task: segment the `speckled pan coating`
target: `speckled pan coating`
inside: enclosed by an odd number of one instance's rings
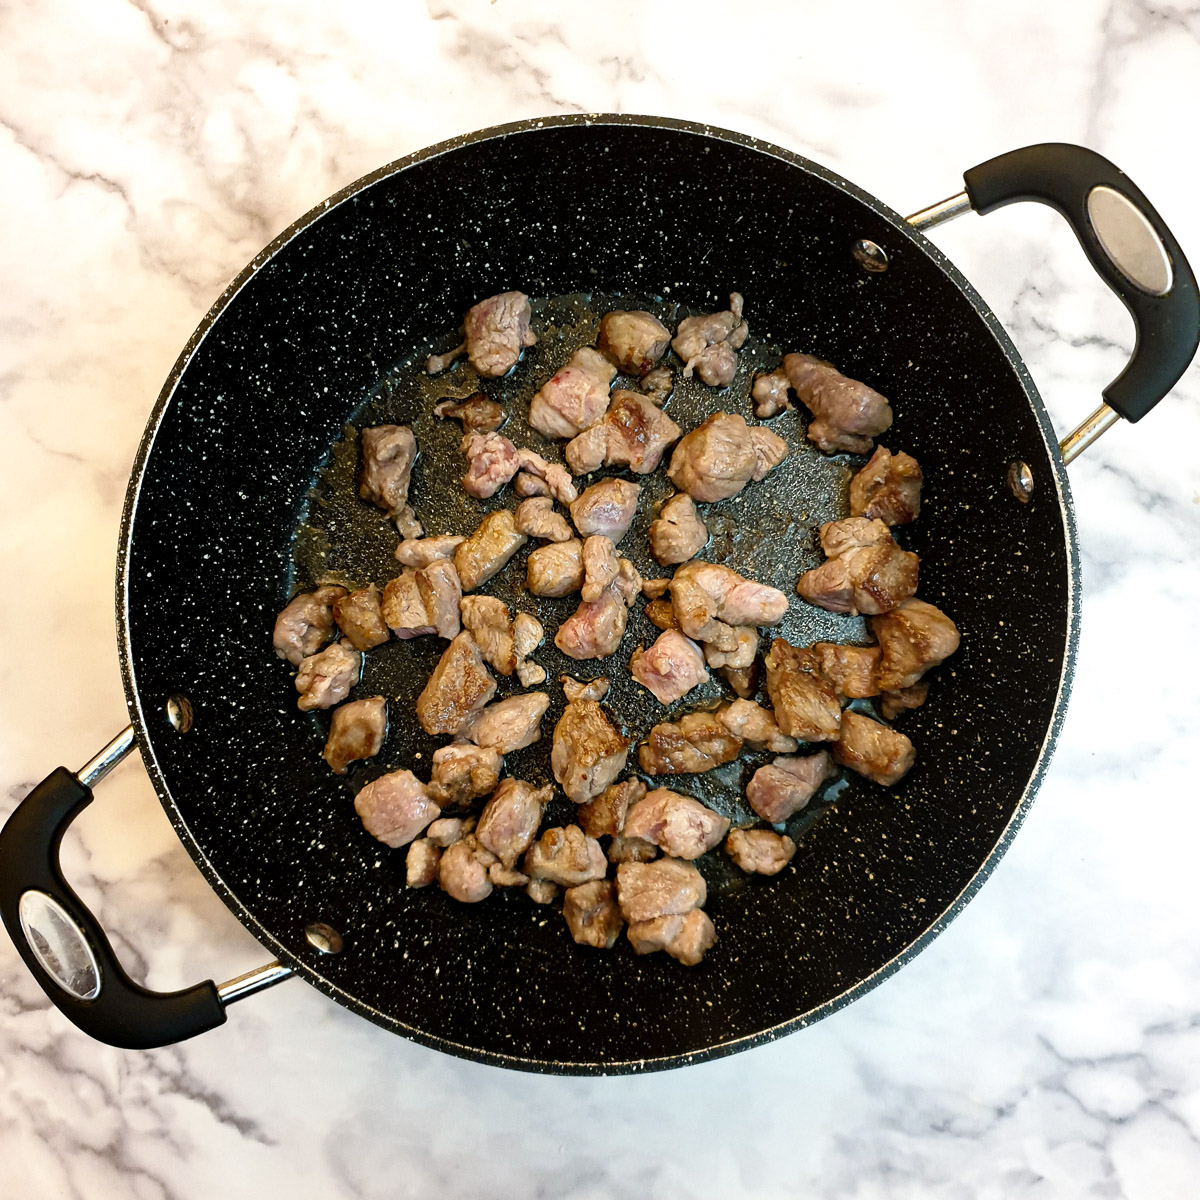
[[[657,118],[561,117],[485,131],[400,160],[332,197],[269,245],[223,295],[181,354],[151,417],[127,495],[117,585],[122,664],[129,706],[150,776],[183,842],[227,904],[266,947],[331,996],[387,1028],[454,1053],[505,1066],[569,1073],[627,1072],[675,1066],[744,1048],[812,1022],[862,994],[927,944],[973,894],[1010,841],[1043,774],[1064,706],[1079,622],[1075,530],[1066,479],[1042,403],[1011,343],[969,283],[895,213],[828,171],[776,147],[717,130]],[[793,864],[778,878],[719,888],[708,906],[722,939],[696,970],[663,957],[589,951],[564,937],[561,915],[516,895],[465,908],[434,890],[405,893],[403,856],[369,839],[352,815],[352,790],[418,746],[393,732],[381,760],[335,778],[319,758],[324,717],[298,715],[289,672],[267,650],[274,615],[290,594],[296,531],[314,516],[314,490],[345,423],[370,402],[422,425],[421,396],[378,391],[415,351],[443,341],[471,302],[506,287],[539,296],[642,295],[701,309],[742,290],[760,348],[804,349],[830,359],[890,396],[898,419],[885,444],[914,453],[928,476],[921,520],[902,536],[923,558],[921,595],[950,611],[963,631],[963,648],[904,727],[921,749],[916,769],[893,791],[852,782],[807,830]],[[757,552],[776,545],[783,577],[812,552],[803,497],[830,494],[808,454],[800,456]],[[1003,483],[1012,458],[1028,461],[1038,485],[1031,505],[1017,505]],[[322,958],[303,938],[311,920],[326,920],[347,940],[341,955]],[[886,247],[889,272],[864,276],[848,250],[862,236]],[[186,692],[195,707],[194,730],[180,736],[165,721],[165,700]],[[551,337],[517,369],[546,375]],[[437,516],[422,509],[420,467],[413,497],[431,532],[442,532]],[[738,509],[725,507],[726,529],[737,529]],[[433,643],[412,650],[421,671]]]

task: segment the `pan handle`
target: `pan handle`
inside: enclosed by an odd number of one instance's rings
[[[219,987],[210,980],[180,991],[160,994],[143,988],[126,975],[99,923],[64,878],[59,862],[58,848],[70,823],[94,799],[91,785],[98,782],[130,752],[134,744],[133,729],[127,728],[76,775],[61,766],[35,787],[13,812],[0,832],[0,915],[22,958],[55,1006],[82,1031],[107,1044],[127,1049],[146,1049],[176,1043],[225,1023],[227,1003],[291,975],[290,969],[278,963]]]
[[[1013,202],[1027,200],[1051,205],[1067,219],[1095,270],[1130,311],[1135,327],[1135,346],[1128,365],[1103,391],[1105,403],[1060,445],[1068,462],[1120,417],[1136,423],[1167,395],[1190,364],[1200,341],[1200,298],[1195,277],[1175,237],[1140,189],[1114,164],[1094,151],[1073,144],[1045,143],[1021,148],[988,160],[964,173],[965,192],[908,217],[912,226],[924,231],[971,210],[983,215]]]

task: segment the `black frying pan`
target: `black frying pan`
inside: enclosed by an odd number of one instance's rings
[[[970,898],[1012,838],[1045,770],[1065,704],[1078,628],[1077,542],[1063,459],[1035,388],[1009,339],[974,290],[910,224],[853,185],[785,151],[738,135],[660,119],[570,117],[489,130],[406,158],[347,188],[275,239],[226,291],[183,351],[150,419],[128,490],[118,572],[119,646],[133,727],[76,776],[59,768],[18,807],[0,836],[0,909],[20,952],[59,1009],[88,1033],[116,1045],[146,1047],[182,1039],[223,1022],[228,1002],[294,972],[376,1023],[432,1046],[499,1065],[575,1073],[651,1070],[730,1052],[806,1025],[864,993],[920,950]],[[455,427],[429,417],[431,399],[474,390],[469,376],[424,381],[414,363],[447,343],[464,310],[479,297],[516,286],[538,298],[542,339],[510,377],[487,385],[515,413],[509,436],[536,444],[518,420],[526,399],[608,307],[649,305],[667,317],[723,305],[730,289],[744,292],[753,335],[728,393],[685,385],[669,410],[687,428],[718,407],[746,413],[750,374],[792,348],[819,354],[884,392],[897,412],[885,444],[914,453],[928,477],[922,518],[903,535],[922,558],[921,594],[956,618],[964,644],[904,727],[919,748],[918,765],[895,790],[846,780],[796,824],[802,849],[781,877],[743,880],[715,854],[704,861],[720,940],[700,967],[574,946],[558,913],[506,893],[474,907],[403,887],[403,855],[369,839],[352,812],[352,792],[382,771],[427,762],[432,747],[409,708],[441,644],[391,642],[373,656],[359,696],[387,691],[393,727],[382,755],[339,780],[319,758],[328,714],[298,715],[289,671],[270,651],[271,622],[290,594],[329,569],[381,581],[395,572],[394,537],[378,513],[347,496],[355,443],[346,423],[411,422],[423,448],[412,497],[430,532],[469,532],[481,507],[461,497]],[[136,740],[161,801],[189,852],[234,913],[279,959],[246,979],[161,996],[134,985],[57,867],[57,842],[99,778]],[[1195,282],[1179,248],[1143,195],[1106,160],[1074,146],[1018,150],[967,173],[967,196],[919,217],[916,225],[1025,198],[1051,203],[1067,216],[1095,267],[1132,310],[1140,338],[1129,368],[1105,393],[1108,404],[1070,444],[1071,454],[1118,413],[1135,421],[1168,391],[1191,360],[1200,328]],[[842,513],[851,458],[825,459],[805,444],[800,414],[776,422],[795,450],[774,478],[706,512],[717,535],[706,553],[790,591],[798,571],[816,561],[812,527]],[[750,761],[724,775],[673,782],[735,814]],[[796,601],[782,631],[796,641],[857,631]],[[660,711],[626,681],[615,688],[609,707],[635,733]],[[508,761],[513,774],[545,778],[549,737]],[[567,663],[547,648],[538,657],[551,671],[548,735],[562,699],[554,678]],[[636,615],[619,659],[654,632]],[[521,558],[504,575],[505,599],[518,599]]]

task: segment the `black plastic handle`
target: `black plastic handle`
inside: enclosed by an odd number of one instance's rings
[[[1102,393],[1107,404],[1131,423],[1140,419],[1167,395],[1190,364],[1200,341],[1200,300],[1195,277],[1175,237],[1141,191],[1124,173],[1102,155],[1073,144],[1045,143],[1011,151],[964,172],[964,180],[972,208],[982,215],[1014,201],[1030,200],[1048,204],[1066,216],[1093,267],[1128,308],[1135,323],[1136,343],[1128,365]],[[1169,289],[1157,295],[1129,279],[1104,247],[1091,218],[1088,202],[1096,188],[1109,188],[1132,203],[1156,234],[1172,268]]]
[[[145,1049],[173,1044],[225,1023],[226,1011],[211,980],[181,991],[157,994],[138,985],[126,975],[99,924],[62,876],[58,852],[62,837],[73,819],[92,801],[92,791],[61,766],[42,782],[18,806],[0,832],[0,914],[22,958],[56,1007],[83,1032],[110,1045],[131,1049]],[[80,1000],[66,991],[42,965],[27,941],[20,919],[21,897],[33,889],[52,898],[82,933],[99,967],[100,991],[93,1000]]]

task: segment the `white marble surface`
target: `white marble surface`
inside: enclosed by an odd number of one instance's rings
[[[996,874],[945,935],[884,986],[833,1019],[769,1047],[677,1073],[611,1080],[536,1078],[457,1061],[387,1035],[297,982],[237,1007],[225,1028],[178,1048],[136,1055],[89,1043],[50,1008],[5,939],[0,946],[0,1153],[7,1196],[40,1197],[571,1197],[1180,1197],[1196,1195],[1200,1166],[1200,942],[1195,896],[1200,658],[1190,603],[1200,583],[1200,371],[1194,366],[1162,409],[1136,428],[1119,427],[1073,468],[1085,571],[1084,630],[1073,706],[1040,799]],[[0,537],[8,616],[0,673],[0,810],[59,762],[77,766],[125,723],[110,598],[120,502],[144,420],[175,354],[222,286],[270,236],[331,191],[393,157],[469,128],[563,110],[654,112],[713,122],[774,140],[827,164],[906,211],[956,191],[963,167],[1030,140],[1077,140],[1108,154],[1136,179],[1199,260],[1200,13],[1180,3],[1019,0],[1000,5],[743,3],[565,5],[521,0],[338,4],[170,0],[46,0],[0,7]],[[120,769],[69,837],[64,860],[134,971],[161,988],[238,973],[264,958],[180,849],[136,760]],[[1011,329],[1062,428],[1089,410],[1130,349],[1129,323],[1049,212],[1011,209],[982,221],[972,216],[936,235]]]

